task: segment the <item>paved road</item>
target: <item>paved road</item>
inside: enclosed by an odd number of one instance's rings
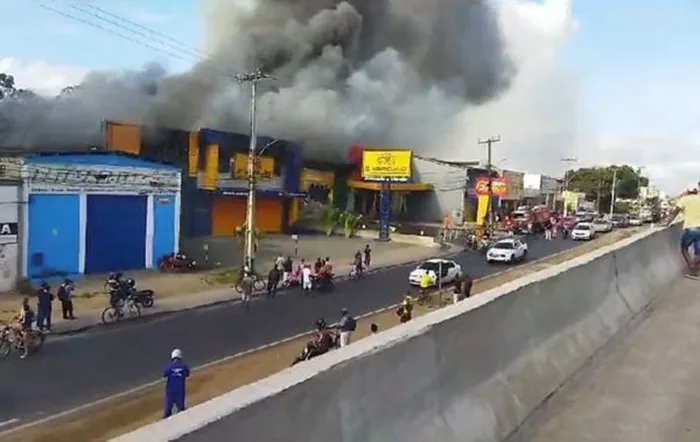
[[[49,341],[39,354],[23,362],[13,355],[0,363],[0,423],[17,418],[21,424],[81,405],[157,379],[167,361],[172,348],[182,348],[190,365],[195,366],[309,330],[317,318],[324,317],[329,321],[338,319],[341,307],[348,307],[353,314],[359,315],[396,303],[406,288],[409,265],[370,275],[359,281],[339,282],[334,292],[303,300],[295,293],[282,294],[277,299],[254,302],[246,312],[239,303],[174,314],[149,321],[120,325],[108,330],[90,332],[74,337]],[[455,259],[475,278],[484,277],[503,268],[485,263],[483,256],[470,252],[461,254]],[[530,241],[530,259],[537,259],[574,247],[571,241],[558,239],[551,241]]]
[[[700,363],[697,356],[700,343],[698,328],[700,321],[700,282],[679,278],[657,301],[646,317],[625,336],[612,344],[593,366],[586,369],[552,398],[543,415],[529,426],[535,427],[526,434],[518,435],[511,441],[548,442],[582,442],[591,441],[640,442],[700,442]]]

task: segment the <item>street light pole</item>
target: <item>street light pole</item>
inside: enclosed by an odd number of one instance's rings
[[[617,168],[613,168],[613,178],[611,192],[611,200],[610,204],[609,213],[610,217],[612,217],[614,213],[614,210],[616,198],[617,176]]]
[[[250,124],[250,138],[247,169],[248,181],[247,195],[246,218],[244,257],[244,265],[252,272],[254,272],[255,236],[255,212],[256,172],[257,124],[256,118],[257,96],[257,84],[261,81],[273,78],[259,70],[250,73],[238,75],[234,78],[240,83],[251,83]]]
[[[565,171],[564,180],[564,192],[568,193],[568,189],[570,181],[574,175],[572,174],[568,176]],[[561,162],[568,163],[577,163],[577,157],[565,157],[560,159]],[[566,216],[568,215],[568,205],[565,197],[564,200],[564,208],[563,215]]]
[[[500,135],[498,136],[492,136],[488,138],[478,140],[478,144],[485,144],[487,147],[487,159],[488,181],[488,202],[487,211],[489,235],[492,238],[494,223],[494,216],[492,205],[493,191],[492,187],[493,181],[492,149],[493,144],[501,141]]]
[[[637,214],[640,218],[641,216],[642,205],[641,188],[642,171],[645,167],[641,165],[638,169],[637,173],[638,177],[637,186]]]

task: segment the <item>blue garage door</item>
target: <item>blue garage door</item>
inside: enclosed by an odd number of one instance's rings
[[[153,199],[153,223],[154,227],[153,252],[153,266],[157,267],[159,259],[163,256],[175,252],[175,234],[174,230],[175,222],[175,195],[156,195]]]
[[[80,233],[79,223],[80,207],[80,200],[77,194],[66,195],[34,194],[29,196],[27,274],[29,278],[44,278],[60,275],[74,275],[79,273]]]
[[[135,195],[87,195],[86,256],[86,264],[85,273],[103,273],[115,271],[144,268],[145,264],[147,205],[147,197]]]

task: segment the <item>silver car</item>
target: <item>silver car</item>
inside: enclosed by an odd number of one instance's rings
[[[613,230],[613,226],[611,222],[605,219],[596,219],[592,224],[595,231],[595,232],[600,233],[607,233],[612,231]]]

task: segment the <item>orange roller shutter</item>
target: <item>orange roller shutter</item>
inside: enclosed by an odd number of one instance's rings
[[[212,207],[212,235],[217,236],[230,236],[234,234],[235,229],[241,226],[245,223],[246,213],[246,200],[244,197],[224,196],[219,196],[214,199]]]
[[[264,200],[260,199],[256,201],[256,218],[255,223],[257,228],[264,233],[278,233],[282,231],[283,206],[282,201],[278,199],[270,200]]]

